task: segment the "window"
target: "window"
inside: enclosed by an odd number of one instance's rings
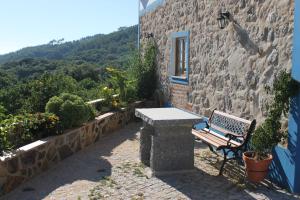
[[[171,81],[177,83],[184,84],[188,84],[188,67],[189,61],[189,32],[178,32],[172,34],[172,38],[171,57],[171,61],[169,69],[169,73]]]
[[[187,77],[186,76],[185,58],[185,38],[176,38],[176,45],[175,60],[176,58],[175,65],[175,76]]]

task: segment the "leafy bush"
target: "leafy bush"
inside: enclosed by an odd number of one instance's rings
[[[7,119],[8,115],[7,114],[7,110],[5,109],[6,108],[1,105],[0,106],[0,121],[1,121],[5,119]]]
[[[148,41],[144,50],[144,54],[138,53],[136,53],[135,57],[134,55],[130,63],[130,71],[132,75],[136,82],[136,84],[137,96],[140,98],[144,98],[148,99],[152,97],[157,87],[156,61],[157,52],[157,48],[154,42],[152,41]]]
[[[93,110],[92,107],[84,102],[83,99],[78,96],[67,93],[63,93],[58,97],[56,96],[52,97],[46,105],[46,112],[48,112],[56,114],[60,119],[63,127],[66,129],[82,125],[84,123],[92,119],[94,119],[95,115]]]
[[[76,80],[69,76],[66,76],[62,74],[53,74],[45,73],[40,77],[34,80],[29,80],[23,83],[17,83],[13,86],[7,89],[0,90],[0,100],[1,104],[7,109],[10,114],[20,114],[25,112],[28,113],[44,112],[45,106],[51,97],[58,95],[64,92],[68,92],[71,93],[80,91],[80,88],[77,83]]]
[[[107,81],[110,83],[115,90],[116,92],[120,94],[120,100],[123,102],[130,102],[135,100],[136,98],[136,92],[135,81],[130,75],[128,71],[126,71],[110,67],[105,69],[108,72],[109,78]]]
[[[0,150],[3,154],[3,151],[7,151],[15,149],[35,141],[49,136],[61,134],[62,130],[59,122],[59,118],[56,115],[47,113],[39,113],[35,114],[28,114],[13,116],[7,119],[0,122]]]
[[[273,147],[277,145],[281,140],[285,134],[283,130],[281,130],[282,125],[281,124],[282,115],[287,116],[289,110],[290,102],[290,98],[297,94],[300,88],[299,83],[292,79],[291,75],[285,71],[281,71],[274,81],[272,88],[266,87],[267,92],[274,95],[274,100],[268,110],[268,115],[265,121],[255,131],[251,139],[251,144],[252,150],[256,152],[255,159],[262,159],[268,156],[265,154],[271,153]]]
[[[28,85],[28,90],[30,93],[30,95],[26,102],[24,106],[25,110],[31,112],[44,112],[45,106],[51,97],[58,95],[64,92],[68,92],[72,93],[78,90],[78,86],[76,81],[72,77],[61,74],[54,75],[50,74],[44,74],[38,79],[34,81],[31,81]]]
[[[101,91],[101,96],[104,100],[101,104],[99,111],[104,112],[108,112],[112,110],[119,110],[122,104],[120,99],[120,95],[118,95],[115,89],[107,87],[102,87],[100,93]]]

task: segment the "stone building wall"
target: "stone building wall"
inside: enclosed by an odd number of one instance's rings
[[[73,130],[68,131],[62,135],[51,137],[41,140],[35,142],[20,148],[15,154],[7,157],[0,157],[0,189],[1,187],[0,195],[9,192],[24,182],[45,170],[75,153],[85,148],[99,140],[103,137],[112,133],[116,130],[119,129],[129,123],[134,117],[135,108],[148,106],[142,102],[136,102],[123,111],[117,112],[110,112],[95,118],[95,120]]]
[[[267,96],[263,86],[272,83],[275,74],[283,69],[291,69],[291,62],[293,35],[294,0],[176,0],[165,0],[162,5],[140,16],[140,35],[142,36],[146,33],[152,33],[159,49],[158,63],[160,86],[163,91],[167,100],[177,107],[190,109],[194,112],[208,116],[211,110],[215,108],[241,117],[262,119],[265,115]],[[190,31],[189,82],[187,86],[171,83],[169,79],[168,68],[170,64],[171,34],[180,31]],[[218,27],[217,17],[219,12],[223,7],[232,14],[237,24],[231,23],[223,30]],[[141,43],[148,39],[141,37]]]

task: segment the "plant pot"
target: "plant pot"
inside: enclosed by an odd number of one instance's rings
[[[273,157],[270,153],[268,156],[269,157],[263,160],[257,160],[253,158],[254,152],[246,152],[244,153],[243,154],[243,159],[245,164],[245,168],[247,177],[251,182],[258,183],[265,179],[266,176],[268,175],[270,163],[272,162]]]

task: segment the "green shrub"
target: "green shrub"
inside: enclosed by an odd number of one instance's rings
[[[134,78],[132,77],[128,71],[126,71],[111,67],[107,67],[106,70],[109,76],[108,82],[111,84],[115,91],[115,93],[118,93],[120,97],[120,101],[123,102],[131,102],[135,100],[136,98],[136,87]]]
[[[45,111],[45,106],[51,97],[58,95],[64,92],[67,92],[72,93],[77,91],[78,89],[78,85],[76,81],[76,80],[69,76],[66,76],[62,74],[58,74],[54,75],[45,73],[47,74],[44,74],[36,80],[31,81],[26,85],[27,89],[30,94],[29,96],[24,103],[23,108],[23,110],[30,113],[43,112]]]
[[[144,54],[138,53],[131,59],[130,66],[130,70],[131,74],[136,82],[137,97],[138,96],[140,98],[144,98],[148,99],[152,97],[157,87],[157,79],[156,68],[157,70],[156,64],[157,48],[154,42],[152,41],[148,41],[144,50],[143,49]]]
[[[120,97],[115,90],[115,89],[110,88],[106,87],[102,87],[100,91],[101,93],[101,98],[105,99],[104,100],[100,105],[100,110],[98,111],[104,112],[108,112],[114,110],[119,110],[122,105],[125,105],[125,103],[121,101]]]
[[[59,122],[59,118],[56,115],[48,113],[38,113],[36,114],[28,114],[13,116],[11,116],[7,119],[0,122],[0,148],[1,152],[16,149],[32,142],[49,136],[61,134],[62,130]]]
[[[55,96],[50,99],[46,105],[46,112],[54,113],[55,114],[60,118],[63,128],[67,129],[70,128],[82,125],[84,123],[92,119],[94,119],[95,115],[93,110],[92,107],[84,102],[83,99],[78,96],[67,93],[62,93],[59,97]]]
[[[298,93],[300,88],[299,83],[292,79],[291,74],[285,71],[281,71],[275,79],[272,87],[266,87],[267,92],[273,95],[274,99],[272,103],[268,108],[268,115],[266,119],[255,131],[251,139],[251,144],[252,150],[256,153],[255,157],[259,160],[264,159],[267,155],[267,154],[271,153],[273,148],[283,139],[286,134],[281,128],[282,127],[281,122],[283,114],[286,118],[289,111],[290,105],[290,99]]]
[[[7,112],[8,111],[4,108],[6,107],[3,107],[1,104],[0,107],[0,121],[1,121],[7,118],[8,117]]]

